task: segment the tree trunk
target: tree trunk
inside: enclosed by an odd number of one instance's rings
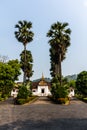
[[[60,83],[60,87],[62,84],[62,74],[61,61],[61,52],[59,55],[59,73]]]
[[[26,83],[26,44],[24,44],[24,73],[23,82]]]
[[[56,64],[55,67],[55,75],[59,76],[59,64]]]

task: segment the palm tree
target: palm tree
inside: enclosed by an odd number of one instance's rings
[[[71,31],[68,27],[67,29],[68,23],[64,23],[56,22],[58,23],[54,23],[51,27],[47,34],[47,38],[48,37],[50,38],[49,43],[51,47],[51,56],[52,54],[55,58],[55,62],[54,60],[55,66],[55,72],[58,77],[59,75],[60,81],[60,86],[62,81],[61,80],[62,74],[61,63],[65,58],[65,54],[67,50],[67,49],[70,45],[70,35]]]
[[[27,78],[29,82],[30,78],[33,74],[33,69],[32,71],[33,64],[33,60],[32,56],[31,51],[26,50],[26,80]],[[24,72],[25,64],[25,55],[23,54],[25,54],[23,50],[22,53],[20,55],[20,62],[22,71]]]
[[[25,61],[24,74],[24,79],[23,80],[25,84],[26,80],[26,47],[27,43],[31,42],[33,39],[34,33],[30,30],[32,27],[32,23],[30,22],[28,22],[24,20],[25,21],[19,21],[18,24],[15,25],[15,29],[16,28],[19,30],[15,31],[15,36],[18,41],[22,43],[23,43],[24,47],[25,57]]]

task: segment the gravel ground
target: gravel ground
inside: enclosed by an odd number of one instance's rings
[[[31,104],[23,105],[14,105],[12,104],[13,102],[11,98],[8,100],[4,102],[0,103],[0,130],[87,130],[87,104],[82,102],[78,100],[72,100],[70,104],[68,105],[62,105],[54,104],[51,102],[45,97],[42,97],[35,102]]]

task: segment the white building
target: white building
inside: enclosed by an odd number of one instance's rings
[[[35,83],[33,83],[32,93],[33,95],[42,96],[46,96],[51,95],[50,88],[50,83],[46,82],[43,75],[42,76],[42,77],[40,81]]]
[[[15,98],[17,97],[18,91],[20,89],[16,88],[13,88],[12,92],[11,90],[11,96]]]
[[[71,98],[75,96],[75,92],[73,87],[70,87],[69,90],[69,95],[67,95]]]

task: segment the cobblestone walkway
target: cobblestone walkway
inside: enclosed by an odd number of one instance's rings
[[[0,103],[0,130],[87,130],[87,104],[84,103],[80,101],[76,100],[72,100],[70,104],[71,105],[60,105],[51,103],[50,101],[45,98],[43,100],[42,98],[37,101],[29,105],[21,105],[23,106],[18,105],[14,105],[11,103],[13,103],[12,99],[10,99],[4,102]]]

